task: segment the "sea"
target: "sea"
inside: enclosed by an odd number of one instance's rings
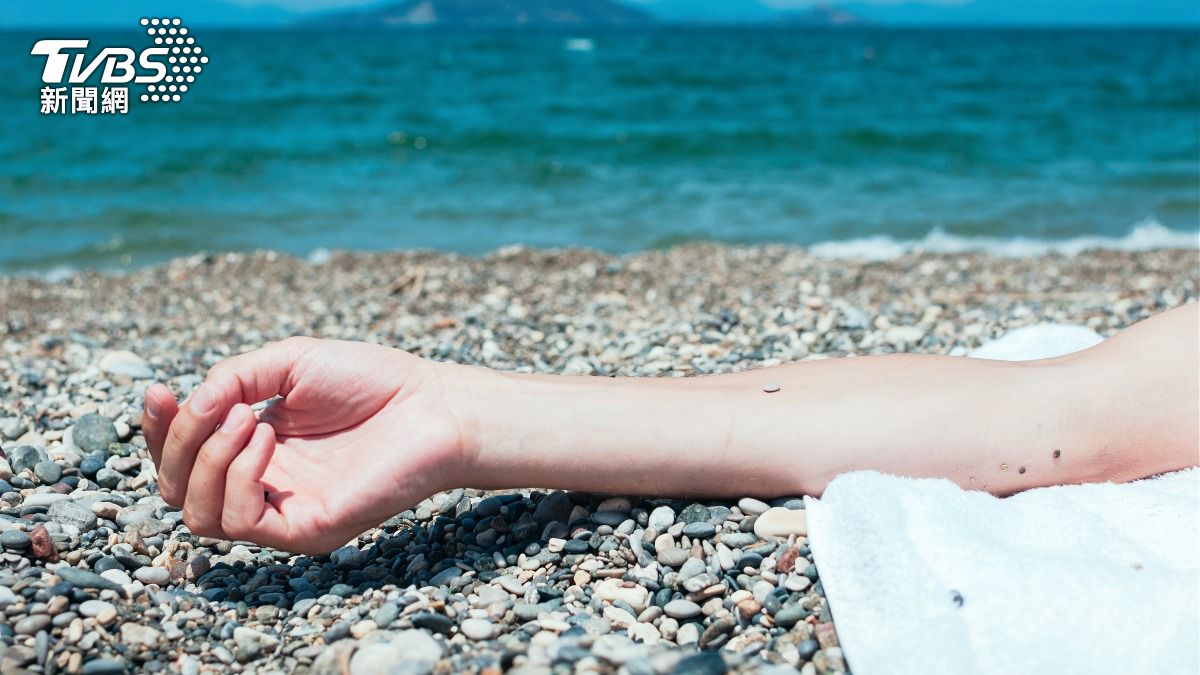
[[[889,258],[917,249],[940,251],[988,250],[1002,255],[1075,254],[1092,246],[1129,249],[1200,245],[1200,30],[1168,30],[659,27],[616,31],[584,30],[460,32],[433,31],[193,30],[209,61],[178,103],[143,103],[134,85],[127,114],[43,114],[40,105],[42,58],[29,55],[35,40],[86,37],[95,45],[146,46],[141,25],[127,31],[50,30],[0,33],[0,273],[56,276],[75,269],[122,270],[201,252],[273,249],[319,260],[333,250],[435,249],[476,255],[507,246],[586,247],[622,253],[699,241],[800,244],[820,255]]]

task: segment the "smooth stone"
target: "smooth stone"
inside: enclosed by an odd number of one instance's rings
[[[79,608],[79,613],[86,617],[96,617],[107,612],[115,612],[115,606],[108,602],[100,600],[92,599],[80,603]]]
[[[22,504],[23,507],[44,506],[48,507],[53,504],[60,501],[67,501],[71,499],[70,495],[54,492],[44,492],[27,496]]]
[[[673,675],[722,675],[727,672],[727,667],[719,652],[711,651],[705,651],[687,656],[678,661],[672,671]]]
[[[649,514],[648,521],[648,528],[658,533],[664,533],[675,521],[676,515],[674,510],[670,507],[665,505],[657,507]]]
[[[93,455],[89,455],[84,457],[80,464],[80,470],[87,478],[94,478],[98,472],[105,467],[104,460]]]
[[[712,537],[716,531],[715,526],[710,522],[693,522],[685,525],[682,532],[686,536],[693,538],[699,538],[704,539]]]
[[[13,629],[17,635],[33,635],[46,628],[51,624],[52,619],[49,615],[43,614],[35,614],[23,618],[19,620],[14,624]]]
[[[603,525],[607,525],[611,527],[616,527],[626,520],[628,517],[626,512],[610,511],[600,511],[592,514],[592,520],[598,524]]]
[[[692,523],[708,521],[712,514],[708,508],[700,504],[693,503],[688,505],[680,514],[678,520],[686,525]]]
[[[51,461],[44,448],[31,445],[22,445],[15,448],[5,450],[5,454],[13,473],[18,474],[27,470],[32,471],[36,465],[42,462]]]
[[[451,633],[455,623],[448,617],[441,614],[430,612],[422,612],[412,616],[411,620],[414,627],[424,629],[436,633],[447,635]]]
[[[647,652],[646,646],[635,642],[628,637],[617,634],[609,634],[598,637],[593,643],[592,652],[595,656],[611,663],[621,665],[643,658]]]
[[[110,375],[123,376],[133,379],[148,379],[154,377],[154,371],[144,359],[132,352],[125,350],[116,350],[103,355],[99,363],[100,370]]]
[[[774,619],[776,625],[785,628],[790,628],[811,614],[812,613],[798,603],[785,606],[776,613]]]
[[[47,514],[53,521],[62,524],[68,524],[78,528],[82,532],[86,532],[95,528],[97,523],[97,516],[89,509],[82,506],[75,502],[64,500],[50,505]]]
[[[139,568],[134,572],[133,577],[144,584],[166,585],[169,581],[169,570],[159,567],[148,566]]]
[[[29,548],[31,541],[29,535],[23,531],[14,529],[0,533],[0,542],[5,549],[22,550]]]
[[[689,622],[680,626],[676,635],[676,643],[681,646],[698,643],[700,636],[700,630],[697,622]]]
[[[800,510],[792,510],[781,507],[772,507],[758,516],[754,526],[754,531],[757,536],[762,538],[773,537],[785,538],[792,535],[807,535],[806,511]]]
[[[126,666],[124,662],[110,659],[95,659],[84,663],[81,671],[82,675],[123,675],[126,671]]]
[[[129,585],[133,582],[132,578],[125,572],[123,568],[111,568],[100,573],[100,576],[121,586]]]
[[[451,586],[461,578],[463,571],[456,566],[452,566],[440,572],[432,577],[428,583],[429,586],[440,587]]]
[[[533,517],[539,527],[543,528],[551,522],[556,521],[567,521],[573,508],[573,504],[568,494],[562,491],[555,491],[542,499],[537,505],[533,513]]]
[[[680,581],[685,581],[707,571],[707,566],[702,558],[690,557],[680,566],[678,574]]]
[[[759,515],[765,512],[771,507],[763,501],[756,499],[747,497],[739,500],[736,504],[742,512],[747,515]]]
[[[124,528],[154,517],[157,508],[154,504],[141,503],[121,508],[116,515],[115,522],[119,527]]]
[[[621,581],[614,579],[606,579],[594,587],[594,596],[610,602],[620,601],[626,603],[639,613],[646,608],[649,602],[649,592],[644,586],[623,586]]]
[[[499,514],[503,505],[500,499],[494,496],[482,499],[476,506],[475,509],[476,514],[481,518],[495,516]]]
[[[55,574],[61,579],[75,587],[87,589],[112,590],[123,595],[124,591],[122,586],[93,572],[78,568],[64,566],[56,570]]]
[[[599,512],[605,512],[612,511],[626,514],[630,512],[632,508],[630,500],[624,497],[611,497],[602,501],[595,509]]]
[[[797,647],[800,658],[804,660],[811,660],[814,655],[820,650],[820,645],[817,639],[809,638],[800,643]]]
[[[755,544],[759,539],[756,535],[746,532],[727,532],[721,534],[718,538],[719,542],[724,544],[730,548],[741,548]]]
[[[400,611],[400,606],[396,603],[392,602],[388,602],[377,609],[372,616],[373,620],[379,628],[385,629],[398,618]]]
[[[463,635],[472,640],[486,640],[491,638],[494,634],[495,627],[490,621],[483,619],[469,618],[462,621],[459,626],[459,630]]]
[[[90,413],[80,418],[76,423],[72,432],[74,443],[85,452],[107,452],[110,445],[119,441],[119,437],[114,424],[107,418],[94,413]]]
[[[63,474],[62,469],[58,464],[52,461],[43,461],[38,463],[33,467],[33,472],[43,484],[48,485],[56,483],[61,479]]]
[[[123,623],[120,629],[121,639],[124,643],[134,645],[143,645],[149,647],[155,646],[162,639],[162,635],[161,631],[149,626],[133,623]]]
[[[667,603],[663,609],[667,616],[677,619],[690,619],[700,614],[702,610],[698,604],[685,599],[676,599]]]
[[[105,489],[116,489],[120,483],[124,476],[118,472],[108,468],[102,468],[97,472],[95,480],[98,485]]]
[[[666,566],[677,567],[685,563],[691,557],[690,552],[678,547],[661,548],[657,553],[656,559],[659,563]]]

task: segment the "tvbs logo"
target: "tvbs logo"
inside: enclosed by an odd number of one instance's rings
[[[129,85],[145,85],[140,101],[161,103],[180,102],[210,59],[179,18],[143,18],[139,21],[154,44],[139,51],[129,47],[106,46],[93,56],[88,55],[90,41],[85,39],[48,39],[35,42],[30,55],[45,57],[41,80],[47,85],[41,89],[41,114],[123,114],[128,112]]]

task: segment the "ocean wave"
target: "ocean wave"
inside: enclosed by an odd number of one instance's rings
[[[1085,251],[1095,249],[1137,251],[1171,248],[1200,248],[1200,232],[1187,232],[1172,230],[1152,219],[1137,224],[1124,236],[1087,235],[1063,239],[1043,239],[1024,237],[1003,238],[999,237],[964,236],[947,233],[939,228],[916,240],[898,240],[886,235],[824,242],[809,246],[808,250],[817,257],[839,259],[891,260],[910,253],[985,253],[1005,257],[1031,257],[1055,253],[1067,256],[1075,256]]]

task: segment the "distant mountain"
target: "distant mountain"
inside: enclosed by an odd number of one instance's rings
[[[80,26],[104,28],[138,28],[137,21],[143,17],[168,16],[182,18],[190,27],[279,27],[292,22],[297,14],[272,5],[247,6],[216,0],[174,0],[167,4],[159,0],[55,0],[0,0],[0,28],[60,28],[66,26]]]
[[[309,27],[371,28],[433,26],[464,27],[530,27],[560,25],[585,25],[590,26],[644,24],[654,20],[650,14],[613,0],[407,0],[402,2],[360,9],[325,13],[306,17],[298,24]]]

